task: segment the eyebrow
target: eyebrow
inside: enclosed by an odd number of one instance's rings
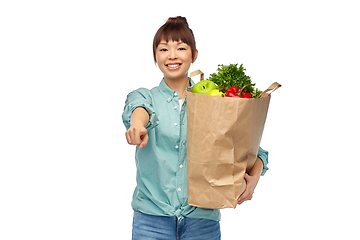
[[[168,43],[164,41],[163,41],[158,44],[160,45],[168,45]],[[181,41],[180,41],[176,44],[178,45],[183,44],[187,44],[185,43]]]

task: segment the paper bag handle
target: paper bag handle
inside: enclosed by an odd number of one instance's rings
[[[203,80],[204,80],[204,74],[201,70],[197,70],[190,73],[190,79],[192,77],[200,74],[200,81]]]
[[[274,83],[270,85],[267,89],[260,94],[258,98],[264,97],[268,96],[277,89],[281,87],[281,84],[280,84],[276,82],[274,82]]]

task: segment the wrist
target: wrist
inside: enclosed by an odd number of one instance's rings
[[[257,177],[259,179],[261,175],[263,168],[263,162],[258,156],[253,167],[250,171],[249,174],[250,176]]]
[[[129,127],[135,127],[139,128],[146,127],[145,125],[144,127],[144,122],[140,120],[134,120],[131,122],[131,126]]]

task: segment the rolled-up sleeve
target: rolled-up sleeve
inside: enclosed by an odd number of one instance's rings
[[[129,129],[131,125],[131,116],[133,111],[138,107],[142,107],[148,112],[149,116],[149,122],[147,126],[146,127],[147,130],[150,130],[156,126],[159,122],[158,118],[153,105],[152,102],[152,98],[151,91],[147,89],[143,88],[140,88],[136,90],[129,93],[125,102],[125,105],[124,110],[122,115],[122,119],[126,129]]]
[[[269,169],[267,165],[268,165],[268,151],[264,150],[260,147],[259,148],[257,157],[258,156],[263,162],[263,169],[261,175],[261,176],[265,175],[266,171]]]

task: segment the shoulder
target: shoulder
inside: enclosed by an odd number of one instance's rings
[[[150,90],[146,88],[140,88],[136,89],[130,92],[128,95],[135,95],[133,94],[138,95],[149,95],[151,94],[151,90]]]
[[[154,95],[155,94],[159,93],[160,91],[158,86],[156,86],[151,89],[143,88],[139,88],[135,90],[134,90],[127,95],[137,95],[145,97],[149,97]]]
[[[145,99],[149,100],[152,99],[152,94],[151,90],[150,90],[146,88],[139,88],[135,90],[134,90],[129,93],[128,92],[127,99],[129,101],[136,100]]]

